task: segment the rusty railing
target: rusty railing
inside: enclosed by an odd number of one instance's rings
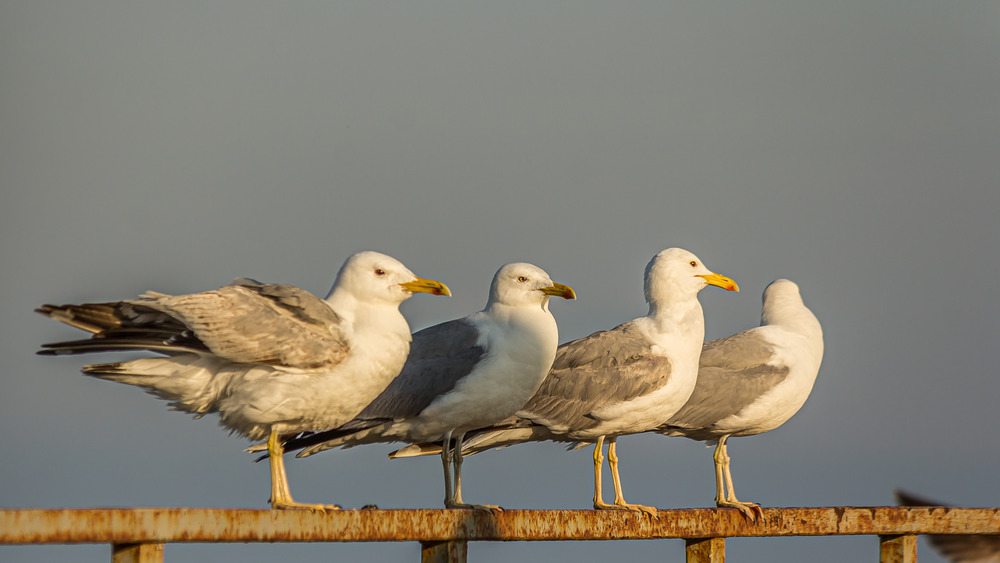
[[[464,563],[469,541],[535,541],[652,539],[684,538],[688,563],[715,563],[725,561],[725,538],[851,535],[878,535],[880,563],[916,563],[916,536],[922,534],[1000,534],[1000,508],[916,507],[828,507],[824,508],[764,508],[765,522],[749,523],[736,510],[700,509],[662,510],[656,519],[641,514],[585,510],[507,510],[497,513],[436,509],[352,510],[323,513],[242,509],[126,508],[70,509],[0,509],[0,544],[112,544],[112,563],[161,563],[166,542],[216,543],[283,542],[420,542],[422,563]]]

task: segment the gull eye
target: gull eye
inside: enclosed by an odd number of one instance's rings
[[[697,262],[693,260],[689,263],[691,267],[697,267]]]
[[[520,276],[516,279],[519,283],[523,283],[527,281],[529,279],[525,276]]]
[[[373,271],[375,275],[380,277],[385,275],[386,272],[382,269],[381,268],[377,268]]]

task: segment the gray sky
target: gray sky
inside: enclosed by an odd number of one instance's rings
[[[708,338],[725,336],[758,323],[761,290],[776,277],[793,279],[825,328],[826,356],[811,398],[793,419],[772,433],[730,442],[739,497],[769,506],[885,505],[894,486],[968,507],[999,505],[995,351],[1000,305],[991,294],[999,273],[1000,7],[991,2],[666,3],[662,2],[342,3],[174,2],[0,2],[0,9],[0,347],[3,507],[185,506],[266,507],[269,472],[209,418],[195,421],[135,389],[82,377],[82,358],[37,358],[40,343],[75,337],[74,332],[31,312],[38,304],[120,299],[151,289],[177,294],[214,288],[240,276],[291,284],[325,295],[341,262],[352,252],[370,248],[394,255],[419,274],[449,283],[454,299],[417,296],[402,308],[414,330],[479,310],[497,266],[515,260],[530,261],[578,291],[579,301],[552,304],[564,342],[645,314],[641,276],[647,260],[660,249],[681,245],[742,285],[742,294],[703,290]],[[439,459],[386,461],[383,444],[288,461],[292,491],[298,500],[387,507],[439,507],[443,496]],[[475,456],[466,463],[465,499],[513,508],[588,508],[592,493],[591,453],[538,443]],[[626,498],[667,508],[710,506],[715,493],[710,448],[681,438],[639,436],[619,442]],[[617,557],[683,560],[682,541],[471,544],[470,559],[482,563],[515,559],[594,561]],[[171,546],[168,561],[267,561],[277,556],[394,561],[417,560],[417,544]],[[874,537],[729,540],[726,551],[734,562],[873,560]],[[4,561],[107,561],[107,546],[0,547]],[[922,542],[921,561],[941,561]]]

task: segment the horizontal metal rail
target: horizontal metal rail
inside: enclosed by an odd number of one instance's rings
[[[403,541],[538,541],[789,536],[947,534],[1000,534],[1000,508],[918,507],[827,507],[823,508],[764,508],[765,523],[750,523],[733,509],[685,509],[660,511],[658,518],[627,512],[583,510],[506,510],[496,513],[478,511],[433,509],[345,510],[324,513],[246,509],[139,508],[57,509],[22,509],[0,510],[0,544],[37,544],[179,542],[380,542]]]
[[[0,544],[51,544],[112,543],[114,561],[162,561],[162,545],[171,542],[372,542],[421,541],[423,561],[465,561],[465,541],[621,540],[679,538],[687,540],[688,561],[722,561],[725,537],[876,535],[880,537],[880,561],[915,561],[917,534],[1000,534],[1000,508],[920,507],[826,507],[822,508],[764,508],[764,522],[750,523],[735,509],[693,509],[661,510],[657,518],[628,512],[580,510],[506,510],[496,513],[477,511],[434,509],[348,510],[326,512],[231,509],[152,508],[38,509],[0,509]]]

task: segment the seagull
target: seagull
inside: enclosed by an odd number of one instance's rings
[[[730,437],[752,436],[777,428],[797,412],[809,396],[822,361],[824,346],[821,326],[814,314],[804,304],[797,284],[785,279],[777,279],[764,290],[761,326],[705,343],[702,350],[697,384],[687,404],[657,429],[659,433],[715,443],[716,506],[737,508],[752,522],[755,512],[763,519],[763,511],[757,503],[739,501],[735,495],[726,444]]]
[[[928,542],[944,557],[955,563],[1000,563],[1000,535],[974,534],[927,534]],[[950,506],[945,504],[919,497],[901,490],[896,489],[895,494],[898,505],[905,506]]]
[[[150,291],[135,299],[116,302],[58,306],[44,305],[36,312],[94,334],[88,339],[43,345],[42,356],[111,351],[142,350],[164,355],[122,362],[85,365],[83,374],[137,386],[170,403],[173,409],[194,414],[197,418],[217,411],[221,426],[252,440],[266,439],[271,468],[271,508],[279,509],[336,510],[336,505],[296,503],[289,492],[279,435],[340,426],[356,415],[390,383],[402,368],[410,347],[410,330],[398,306],[416,292],[450,296],[450,290],[443,283],[418,277],[395,258],[367,250],[353,255],[344,263],[328,296],[324,300],[291,285],[261,283],[244,277],[213,291],[174,296]]]
[[[304,448],[297,457],[304,457],[332,448],[384,442],[440,442],[445,484],[445,507],[500,511],[498,506],[466,504],[461,493],[462,442],[465,431],[496,423],[514,414],[531,397],[547,374],[554,358],[558,342],[557,324],[549,310],[549,297],[576,298],[574,290],[569,286],[553,282],[544,270],[529,263],[513,263],[502,266],[493,277],[487,306],[480,312],[424,329],[414,334],[409,356],[399,376],[355,418],[337,429],[294,437],[285,442],[286,452]]]
[[[466,455],[489,449],[531,441],[549,440],[575,443],[571,448],[594,442],[594,509],[636,510],[655,516],[656,508],[625,502],[621,487],[615,443],[619,436],[648,431],[656,427],[682,407],[694,389],[698,366],[698,358],[704,338],[704,316],[696,294],[711,284],[730,291],[739,291],[735,281],[706,269],[698,257],[685,249],[671,248],[658,253],[647,265],[644,279],[645,297],[650,309],[647,315],[560,346],[550,372],[533,397],[513,416],[493,426],[473,429],[463,451]],[[601,488],[602,452],[605,439],[609,442],[608,455],[615,488],[615,504],[604,503]],[[392,458],[436,454],[436,445],[419,443],[392,453]]]

